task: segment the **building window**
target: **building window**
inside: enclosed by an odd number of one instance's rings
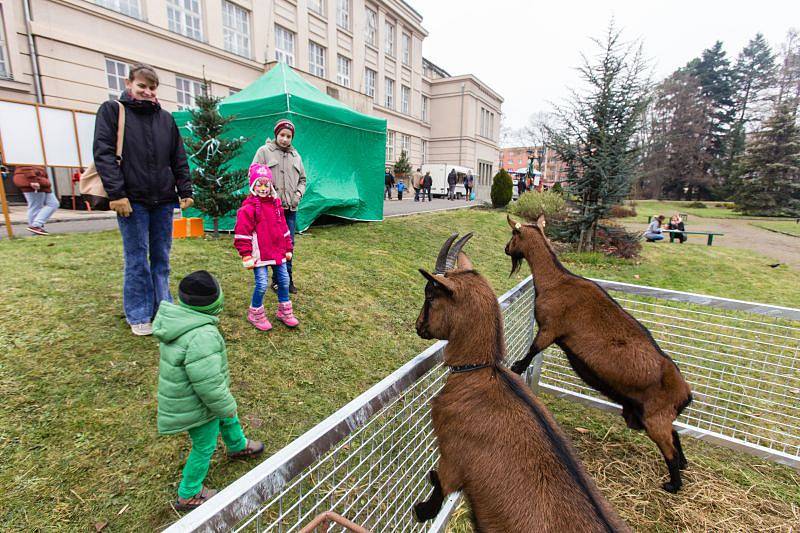
[[[195,96],[202,94],[202,85],[199,81],[176,76],[176,81],[177,101],[179,109],[186,109],[195,107]]]
[[[225,50],[250,59],[250,29],[249,12],[241,7],[226,0],[222,0],[223,14],[223,28],[224,46]]]
[[[275,29],[275,57],[278,62],[283,62],[290,66],[294,66],[294,34],[290,31],[276,24]]]
[[[141,19],[141,13],[138,0],[95,0],[96,4],[129,16]]]
[[[479,161],[478,164],[478,183],[481,185],[487,186],[491,183],[492,175],[492,164],[487,162]]]
[[[395,56],[395,27],[393,23],[386,21],[385,24],[385,53],[393,57]]]
[[[427,163],[428,159],[429,147],[429,142],[426,140],[422,140],[421,144],[422,146],[421,162],[423,164]]]
[[[350,74],[351,70],[351,60],[341,55],[337,55],[337,83],[346,87],[350,87],[351,82],[351,78]]]
[[[325,15],[324,8],[324,0],[309,0],[308,5],[310,10],[320,15]]]
[[[200,0],[167,0],[167,9],[169,30],[186,36],[194,39],[202,41],[203,37],[202,30],[202,21],[200,4]]]
[[[402,36],[402,60],[403,64],[407,65],[411,65],[411,36],[407,34],[403,33]]]
[[[3,7],[0,3],[0,78],[10,78],[11,74],[9,64],[9,60],[7,42],[5,32],[5,27],[3,11]]]
[[[429,104],[429,99],[426,95],[422,95],[421,100],[421,119],[426,122],[429,120],[428,114]]]
[[[407,156],[410,152],[411,138],[411,136],[405,134],[401,134],[401,152],[405,152]]]
[[[410,102],[410,98],[411,92],[410,88],[405,86],[401,86],[401,112],[409,115]]]
[[[387,129],[386,146],[386,161],[394,161],[394,150],[395,136],[395,132]]]
[[[129,70],[129,64],[111,59],[105,58],[106,70],[109,94],[109,99],[114,100],[118,99],[120,95],[125,89],[125,81],[127,78]]]
[[[376,71],[366,68],[365,71],[365,91],[367,95],[374,98],[375,94],[376,79],[377,75]]]
[[[337,0],[337,25],[342,28],[348,30],[350,29],[350,0]]]
[[[390,109],[394,109],[394,80],[389,78],[385,78],[385,107]]]
[[[367,7],[365,10],[366,19],[365,30],[365,39],[367,43],[373,46],[377,46],[377,13],[373,10]]]
[[[492,138],[494,131],[494,113],[493,113],[482,107],[481,108],[480,123],[480,127],[479,134],[486,138]]]
[[[313,75],[323,78],[326,76],[325,71],[325,49],[312,41],[309,41],[309,72]]]

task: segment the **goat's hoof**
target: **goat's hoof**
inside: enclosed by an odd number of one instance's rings
[[[665,482],[662,486],[663,489],[668,492],[674,494],[678,492],[682,485],[682,483]]]
[[[528,364],[523,360],[519,360],[512,365],[510,370],[514,373],[520,375],[525,372],[526,368],[527,370]]]

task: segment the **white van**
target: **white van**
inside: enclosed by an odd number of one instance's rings
[[[447,177],[452,169],[455,169],[457,174],[457,182],[455,190],[457,198],[462,198],[467,194],[463,182],[466,175],[471,171],[475,177],[474,170],[468,167],[446,164],[423,164],[421,167],[421,172],[424,176],[429,171],[432,178],[431,194],[435,196],[447,196],[448,190]]]

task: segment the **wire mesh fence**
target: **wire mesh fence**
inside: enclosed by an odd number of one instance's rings
[[[174,524],[168,531],[218,530],[296,532],[329,510],[372,532],[441,531],[458,498],[450,498],[434,524],[416,524],[411,513],[412,504],[427,498],[431,489],[425,474],[434,467],[438,458],[430,415],[430,400],[442,389],[447,375],[440,359],[444,343],[438,342],[218,494],[215,498]],[[601,281],[605,289],[614,290],[617,301],[650,329],[657,342],[679,365],[693,389],[695,400],[676,424],[693,435],[707,437],[800,466],[800,311],[795,310]],[[530,366],[525,378],[532,387],[581,400],[597,407],[615,408],[579,380],[558,348],[550,348]],[[533,316],[534,290],[530,277],[501,297],[509,363],[526,354],[535,333]],[[344,527],[332,524],[330,531],[346,531]]]

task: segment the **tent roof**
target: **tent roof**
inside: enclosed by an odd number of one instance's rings
[[[293,113],[345,126],[354,127],[385,134],[386,128],[386,120],[354,111],[341,102],[319,90],[316,86],[307,81],[284,63],[279,63],[242,90],[224,99],[220,104],[220,112],[225,115],[234,114],[242,118],[249,118],[255,115]]]

